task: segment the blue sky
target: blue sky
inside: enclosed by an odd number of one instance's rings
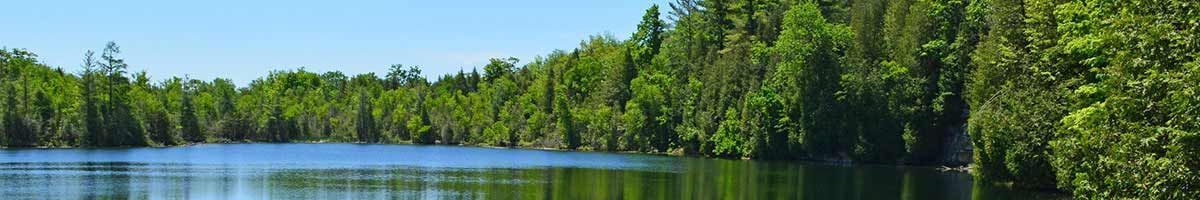
[[[340,70],[348,74],[374,72],[382,75],[390,64],[420,65],[428,77],[479,67],[493,57],[516,57],[526,61],[557,49],[573,49],[589,35],[610,34],[625,39],[634,29],[645,9],[656,2],[665,9],[667,0],[607,0],[437,1],[380,0],[376,1],[341,0],[327,1],[285,0],[253,1],[239,0],[179,1],[144,0],[130,1],[78,1],[38,0],[6,2],[0,17],[0,47],[28,49],[37,54],[43,63],[73,71],[79,71],[82,56],[86,50],[99,50],[108,41],[116,41],[122,48],[122,56],[130,65],[130,71],[146,71],[155,79],[187,75],[195,79],[231,78],[240,86],[273,70],[304,68],[314,71]]]

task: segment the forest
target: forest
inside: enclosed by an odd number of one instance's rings
[[[715,157],[909,165],[967,165],[978,180],[1038,190],[1061,191],[1083,199],[1200,199],[1200,38],[1200,3],[1183,0],[678,0],[666,5],[649,7],[629,38],[603,34],[585,38],[575,49],[554,51],[522,63],[516,58],[492,58],[486,66],[427,79],[419,66],[389,65],[387,74],[346,74],[337,71],[315,72],[302,68],[274,71],[239,88],[230,79],[198,80],[185,77],[151,78],[144,72],[129,72],[115,42],[83,55],[81,68],[45,66],[33,52],[13,47],[0,50],[1,145],[8,147],[80,147],[159,146],[231,142],[345,142],[467,145],[634,152]]]

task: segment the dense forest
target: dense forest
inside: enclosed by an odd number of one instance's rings
[[[128,72],[119,47],[110,41],[98,54],[88,51],[80,68],[64,69],[43,65],[34,53],[17,48],[0,51],[3,145],[10,147],[51,147],[164,146],[209,142],[340,142],[450,144],[647,152],[721,157],[921,165],[963,164],[961,154],[970,154],[972,170],[979,179],[1026,188],[1066,191],[1080,198],[1200,199],[1200,60],[1200,3],[1180,0],[819,0],[678,0],[665,7],[650,6],[632,35],[624,39],[609,35],[590,36],[573,50],[559,50],[523,63],[514,58],[495,58],[478,70],[442,75],[428,81],[417,66],[391,65],[388,73],[348,75],[338,71],[314,72],[302,68],[273,72],[240,88],[227,79],[201,80],[177,77],[153,80],[143,72]]]

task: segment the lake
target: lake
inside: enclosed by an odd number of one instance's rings
[[[794,162],[776,162],[593,152],[573,152],[448,146],[339,144],[208,144],[194,146],[159,148],[64,149],[0,149],[0,199],[311,199],[646,199],[994,199],[1029,198],[1035,195],[973,182],[970,174],[961,172],[942,172],[932,168],[884,166],[849,166]]]

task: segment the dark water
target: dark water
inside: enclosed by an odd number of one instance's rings
[[[928,168],[910,168],[886,166],[838,166],[808,163],[751,161],[606,153],[568,152],[440,146],[333,144],[230,144],[164,148],[78,149],[0,149],[0,199],[385,199],[441,198],[445,199],[811,199],[1031,199],[1029,195],[984,184],[974,184],[969,173],[941,172]]]

